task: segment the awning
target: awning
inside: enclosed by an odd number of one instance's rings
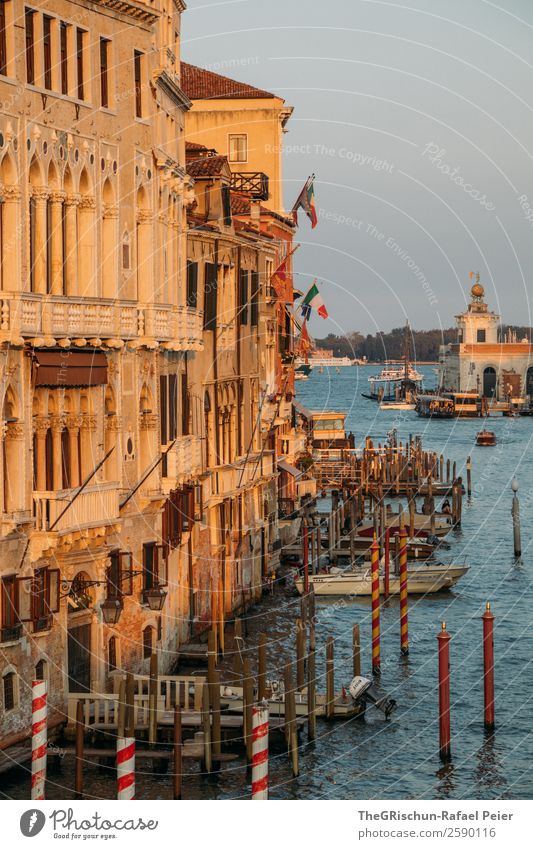
[[[56,350],[35,350],[34,355],[34,385],[54,388],[92,386],[107,384],[107,359],[105,353],[95,351],[83,352],[66,349]]]
[[[304,473],[293,466],[284,460],[278,460],[277,465],[278,469],[284,471],[293,477],[298,481],[304,477]]]

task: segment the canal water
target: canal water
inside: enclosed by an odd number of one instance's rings
[[[402,659],[399,650],[399,612],[396,598],[382,608],[382,688],[397,700],[398,707],[390,721],[370,707],[365,719],[328,724],[319,719],[316,742],[309,744],[304,730],[300,742],[300,776],[293,779],[284,749],[273,747],[270,759],[270,792],[273,799],[396,799],[400,798],[473,799],[520,799],[533,797],[533,740],[532,518],[533,466],[531,459],[533,418],[493,418],[489,426],[497,434],[497,446],[479,449],[474,443],[480,421],[431,421],[417,418],[415,412],[381,411],[375,403],[360,396],[368,388],[367,376],[379,369],[370,367],[314,371],[308,381],[298,383],[298,400],[309,408],[346,411],[346,427],[355,434],[356,447],[363,444],[366,434],[383,443],[393,426],[403,442],[411,435],[421,435],[424,447],[456,460],[459,475],[469,454],[473,464],[473,497],[469,504],[464,498],[462,528],[448,537],[451,547],[441,558],[449,562],[465,562],[471,567],[453,591],[409,602],[410,655]],[[370,608],[367,600],[317,603],[317,673],[324,676],[324,642],[329,634],[335,639],[336,689],[351,680],[351,635],[353,622],[360,622],[363,674],[370,672]],[[300,603],[290,588],[282,588],[248,613],[248,644],[253,646],[261,630],[269,634],[268,676],[282,678],[283,661],[294,656],[294,621]],[[182,793],[186,799],[249,798],[250,776],[242,759],[225,764],[220,776],[202,777],[198,763],[187,763]],[[443,619],[450,633],[452,762],[444,767],[438,758],[437,635]],[[482,633],[481,614],[490,599],[495,618],[496,731],[488,737],[483,730]],[[151,774],[148,761],[137,773],[137,798],[171,798],[171,779]],[[511,481],[515,475],[520,483],[523,555],[519,561],[514,560],[511,515]],[[88,766],[85,772],[87,797],[114,798],[114,778]],[[60,771],[49,777],[47,798],[72,799],[73,772],[67,758]],[[28,798],[29,777],[22,771],[0,777],[3,798]],[[425,366],[426,386],[433,386],[434,374]]]

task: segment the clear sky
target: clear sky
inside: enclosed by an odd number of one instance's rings
[[[284,172],[289,209],[309,173],[315,172],[319,224],[313,232],[302,214],[298,237],[302,246],[295,256],[296,285],[303,290],[318,276],[330,320],[313,319],[313,333],[388,330],[409,320],[415,329],[450,326],[468,298],[470,270],[480,272],[489,304],[508,323],[533,325],[530,300],[533,257],[533,4],[528,0],[406,0],[190,0],[182,21],[182,59],[277,93],[295,108],[285,136]]]

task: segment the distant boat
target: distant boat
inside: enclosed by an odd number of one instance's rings
[[[496,436],[494,432],[484,429],[476,434],[476,444],[479,446],[494,446],[496,443]]]
[[[387,362],[378,375],[371,375],[368,379],[370,386],[370,393],[362,393],[363,397],[378,401],[379,403],[405,401],[413,404],[423,381],[423,374],[416,370],[410,362],[409,339],[410,328],[407,322],[404,333],[404,352],[403,361]]]

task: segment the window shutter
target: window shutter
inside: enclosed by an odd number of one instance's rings
[[[18,588],[19,610],[19,620],[22,622],[28,622],[32,620],[33,605],[32,603],[34,586],[33,588],[33,577],[17,578]]]
[[[133,556],[131,552],[119,552],[119,582],[120,594],[123,596],[132,595],[133,591]]]
[[[59,612],[60,606],[60,569],[48,569],[46,574],[47,580],[47,599],[48,609],[50,613],[55,613]]]
[[[154,557],[154,561],[156,565],[155,571],[157,576],[156,586],[166,586],[168,583],[168,553],[167,546],[163,544],[158,544],[155,546]]]
[[[175,439],[177,435],[177,374],[170,374],[168,378],[169,386],[169,424],[168,441]]]
[[[238,300],[239,312],[238,318],[241,325],[246,325],[248,322],[248,282],[249,272],[245,269],[239,269],[239,296]]]
[[[161,444],[166,445],[168,441],[167,414],[167,375],[160,375],[160,422]]]
[[[189,400],[187,382],[187,374],[180,374],[181,382],[181,427],[182,435],[189,435]]]

